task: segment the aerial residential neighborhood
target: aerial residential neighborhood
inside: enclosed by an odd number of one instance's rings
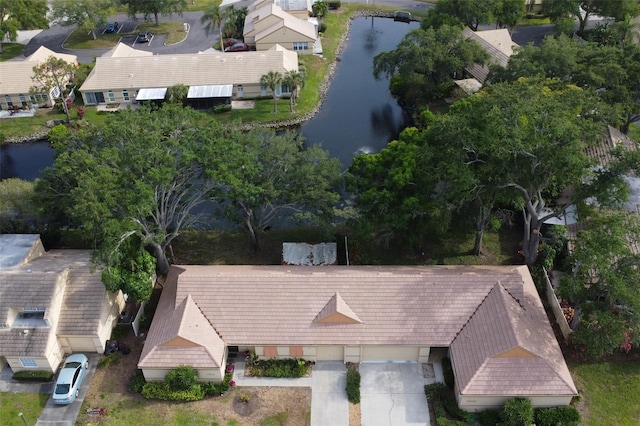
[[[640,144],[640,30],[640,1],[614,2],[524,0],[475,2],[396,0],[356,3],[333,0],[204,0],[138,1],[16,0],[0,10],[0,320],[0,423],[4,425],[151,425],[430,426],[631,425],[640,423]]]

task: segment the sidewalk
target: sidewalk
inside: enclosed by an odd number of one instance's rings
[[[53,380],[49,382],[42,382],[20,381],[11,379],[13,372],[7,363],[6,363],[0,372],[0,392],[29,393],[39,393],[46,394],[51,393],[53,386]]]

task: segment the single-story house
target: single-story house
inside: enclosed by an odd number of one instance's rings
[[[477,42],[490,56],[490,63],[499,65],[506,67],[510,57],[514,52],[514,48],[519,46],[511,39],[510,32],[506,29],[501,29],[481,31],[473,31],[466,27],[463,31],[464,36]],[[484,83],[489,73],[489,67],[485,65],[474,64],[473,66],[467,68],[466,70],[470,75],[481,83]]]
[[[109,56],[96,58],[96,65],[80,89],[85,104],[90,105],[110,103],[125,103],[160,100],[164,99],[168,88],[181,83],[191,89],[186,101],[218,96],[228,98],[252,98],[268,95],[267,89],[260,85],[261,76],[271,71],[276,71],[282,74],[298,70],[298,54],[277,45],[266,51],[235,52],[229,53],[216,52],[195,54],[148,55],[132,56],[129,50],[127,56]],[[278,96],[283,92],[280,85],[276,90]],[[201,87],[191,91],[196,86]]]
[[[296,51],[302,54],[307,53],[317,53],[316,43],[318,39],[317,26],[306,19],[300,19],[288,13],[274,3],[269,2],[264,5],[249,12],[245,18],[245,22],[243,34],[244,42],[251,46],[255,46],[258,51],[268,50],[277,43],[287,49]]]
[[[77,65],[77,57],[74,55],[58,53],[52,51],[42,46],[31,55],[22,61],[12,61],[0,62],[0,110],[4,110],[16,108],[26,108],[30,106],[41,107],[49,107],[53,105],[55,99],[60,96],[59,88],[55,87],[48,91],[44,91],[40,93],[31,93],[31,88],[38,85],[32,78],[34,76],[33,68],[46,60],[51,56],[62,59],[72,64]]]
[[[568,405],[577,392],[527,266],[197,266],[171,267],[138,364],[148,381],[161,380],[170,369],[186,364],[197,368],[201,380],[221,380],[229,354],[250,349],[260,358],[281,358],[298,357],[313,361],[373,362],[390,361],[427,363],[432,348],[448,348],[456,379],[455,390],[461,408],[472,411],[501,406],[510,397],[528,397],[536,407]]]
[[[38,235],[0,234],[0,366],[8,362],[13,371],[36,370],[56,371],[65,354],[76,352],[95,352],[102,353],[124,305],[124,298],[121,292],[115,294],[106,291],[99,272],[92,272],[91,253],[86,250],[53,250],[46,252]]]

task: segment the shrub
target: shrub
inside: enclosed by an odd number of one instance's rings
[[[485,410],[477,413],[477,418],[481,426],[495,426],[499,424],[500,420],[500,415],[499,411],[495,410]]]
[[[452,417],[458,420],[468,423],[471,419],[470,413],[460,409],[454,396],[450,394],[447,398],[442,401],[445,411]]]
[[[444,381],[448,388],[453,390],[455,385],[455,380],[451,360],[446,357],[442,359],[442,364],[444,379]]]
[[[97,368],[102,368],[118,364],[122,357],[122,352],[118,351],[117,351],[105,356],[99,360],[97,364]]]
[[[31,370],[27,371],[21,371],[13,373],[12,379],[28,381],[41,381],[45,382],[47,381],[51,381],[54,375],[54,373],[48,371],[36,370],[34,371]]]
[[[228,112],[232,110],[232,108],[231,104],[218,104],[220,105],[215,105],[213,108],[213,112],[214,114],[218,114]]]
[[[292,378],[297,378],[302,377],[308,373],[311,365],[304,360],[299,358],[289,358],[287,359],[270,359],[257,361],[251,365],[247,366],[247,370],[250,375],[261,377]]]
[[[180,366],[168,372],[165,377],[164,382],[170,390],[175,392],[180,391],[188,391],[198,384],[198,373],[192,366]]]
[[[188,390],[172,391],[165,382],[150,382],[143,385],[142,392],[141,391],[143,397],[147,399],[172,400],[173,401],[196,401],[204,398],[204,393],[201,386],[197,384],[193,386]]]
[[[354,404],[358,404],[360,401],[360,386],[361,376],[358,370],[349,368],[347,369],[346,386],[346,390],[348,401]]]
[[[327,26],[324,22],[323,22],[319,24],[318,31],[319,33],[323,33],[326,32]]]
[[[580,422],[581,418],[579,413],[573,406],[563,406],[559,407],[545,408],[535,409],[535,421],[537,426],[555,426],[559,425],[564,426],[577,426]]]
[[[505,425],[514,426],[530,426],[534,421],[534,411],[530,400],[528,399],[513,398],[506,401],[500,412],[500,418]]]
[[[128,387],[131,392],[138,393],[142,392],[143,387],[146,383],[142,370],[139,369],[130,377]]]
[[[435,382],[424,386],[425,395],[430,402],[441,401],[446,398],[449,390],[445,384],[440,382]]]
[[[455,420],[451,420],[445,417],[437,417],[436,420],[437,426],[465,426],[469,423],[463,421]]]
[[[330,0],[327,2],[326,3],[329,10],[336,10],[340,8],[341,6],[341,1],[339,0]]]

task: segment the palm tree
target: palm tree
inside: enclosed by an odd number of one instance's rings
[[[217,5],[214,5],[207,9],[199,21],[203,24],[207,23],[206,24],[205,29],[207,37],[212,31],[216,27],[218,27],[219,35],[220,48],[224,53],[224,43],[223,39],[222,30],[223,24],[227,18],[227,13],[224,9]]]
[[[277,106],[276,89],[281,82],[283,81],[283,77],[281,73],[276,71],[270,71],[266,74],[261,76],[260,83],[263,87],[267,87],[272,91],[274,103],[274,108],[273,112],[277,114]]]
[[[225,33],[230,37],[238,39],[242,39],[245,20],[248,13],[248,7],[235,8],[234,5],[230,5],[225,13],[227,17],[225,27]]]
[[[283,83],[290,87],[291,92],[290,99],[290,112],[293,112],[293,107],[296,103],[299,88],[304,87],[304,83],[305,77],[303,73],[296,71],[290,71],[286,73],[283,79]]]

